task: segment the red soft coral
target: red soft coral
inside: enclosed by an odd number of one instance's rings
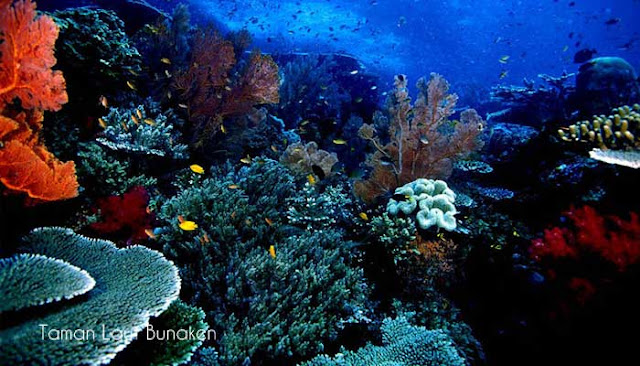
[[[16,98],[20,100],[23,109],[32,109],[59,110],[67,100],[67,95],[65,89],[65,81],[60,71],[52,71],[51,67],[57,62],[54,56],[54,45],[58,35],[59,29],[51,18],[47,16],[37,16],[35,3],[30,0],[17,0],[12,7],[8,2],[2,7],[0,13],[0,31],[2,35],[2,41],[0,45],[0,53],[2,57],[0,65],[0,110]]]
[[[601,215],[593,208],[589,206],[578,208],[571,208],[566,214],[573,224],[572,229],[556,227],[546,231],[543,239],[535,239],[530,249],[530,253],[534,259],[538,260],[544,257],[550,256],[554,258],[567,257],[576,257],[581,253],[589,252],[597,254],[606,260],[616,265],[619,271],[623,271],[630,265],[640,261],[640,221],[637,213],[631,213],[628,221],[616,216],[605,217]]]
[[[120,196],[112,196],[98,200],[98,205],[102,221],[91,224],[90,228],[100,233],[112,235],[126,239],[128,244],[134,241],[144,240],[148,237],[146,230],[151,228],[153,217],[148,211],[149,195],[144,187],[134,187],[124,194]]]

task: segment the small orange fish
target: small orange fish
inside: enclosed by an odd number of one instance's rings
[[[241,162],[247,164],[251,164],[252,160],[252,158],[248,155],[244,158],[240,159]]]
[[[131,118],[132,122],[133,121],[136,126],[137,124],[138,126],[139,122],[138,118],[134,115],[132,113]]]
[[[142,112],[138,109],[136,109],[136,114],[139,119],[143,119],[143,117]]]
[[[271,257],[275,259],[276,257],[275,247],[274,245],[270,245],[269,249],[269,253]]]
[[[165,57],[164,57],[160,59],[161,62],[165,64],[171,64],[171,62],[169,58]]]
[[[147,214],[151,214],[151,212],[152,212],[150,207],[148,206],[147,206],[145,211],[146,211]]]
[[[239,186],[235,184],[232,184],[227,187],[230,189],[238,189],[239,187]]]
[[[99,117],[98,120],[99,125],[103,128],[106,128],[107,126],[107,125],[103,118]]]
[[[149,229],[145,229],[145,234],[147,234],[147,236],[151,239],[155,239],[157,238],[155,234],[154,235],[153,230]]]
[[[270,226],[273,226],[273,221],[271,219],[267,218],[265,218],[265,222]]]
[[[210,241],[209,237],[208,237],[207,233],[204,233],[203,238],[203,240],[207,243],[211,242]]]
[[[128,128],[124,122],[121,122],[121,124],[123,128],[126,132],[128,132]]]
[[[270,147],[273,152],[278,152],[278,150],[276,146],[275,145],[271,145],[271,147]]]
[[[236,215],[236,211],[233,211],[231,215],[231,218],[234,219]]]
[[[226,134],[227,132],[227,131],[224,125],[222,124],[221,123],[220,128],[222,133]]]
[[[180,223],[181,223],[185,222],[185,220],[182,215],[178,215],[178,216],[177,218]]]
[[[307,179],[310,185],[315,185],[316,183],[316,179],[314,175],[313,174],[309,174],[307,177]]]

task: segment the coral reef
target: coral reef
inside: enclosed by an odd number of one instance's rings
[[[604,113],[608,110],[618,105],[633,103],[638,101],[640,97],[640,85],[638,82],[636,73],[632,65],[625,60],[619,57],[599,57],[592,59],[580,66],[579,71],[576,77],[576,98],[581,101],[581,110],[585,115],[598,114]]]
[[[291,199],[299,194],[287,169],[274,161],[264,159],[234,172],[229,170],[216,172],[213,177],[194,183],[163,204],[158,216],[165,224],[159,237],[168,256],[176,261],[180,268],[185,285],[185,295],[189,302],[197,304],[207,311],[209,324],[219,333],[218,350],[222,364],[242,364],[247,359],[261,364],[270,360],[279,363],[311,356],[322,349],[324,342],[336,337],[340,320],[346,317],[363,303],[364,289],[361,271],[346,265],[349,259],[348,246],[341,233],[326,225],[319,226],[321,230],[309,231],[285,224],[285,211]],[[194,222],[199,226],[193,231],[185,231],[179,228],[180,218]],[[321,214],[331,218],[328,211]]]
[[[530,249],[531,256],[537,260],[544,260],[545,256],[556,259],[564,257],[571,257],[575,258],[588,253],[596,254],[616,266],[619,271],[623,271],[629,266],[640,261],[640,221],[637,213],[631,213],[628,222],[617,216],[604,217],[593,208],[589,206],[584,206],[580,208],[571,208],[566,214],[573,225],[572,229],[555,227],[551,229],[545,229],[544,238],[534,240]]]
[[[635,104],[631,107],[626,105],[613,109],[611,114],[607,116],[603,115],[594,115],[591,121],[587,120],[578,122],[567,127],[562,128],[558,130],[559,137],[565,141],[572,141],[584,143],[602,149],[612,149],[616,150],[631,149],[640,149],[640,130],[640,104]]]
[[[465,361],[457,351],[450,337],[444,332],[440,330],[428,330],[424,327],[411,325],[404,316],[393,319],[388,318],[384,320],[381,329],[383,346],[368,345],[356,351],[344,351],[332,358],[325,355],[319,356],[303,364],[305,366],[332,366],[349,365],[354,366],[387,365],[409,366],[414,365],[434,366],[465,365]]]
[[[178,159],[188,159],[187,145],[178,143],[181,137],[179,130],[183,123],[171,110],[161,111],[159,104],[148,98],[144,104],[130,108],[111,108],[108,114],[102,120],[106,126],[96,141],[102,145],[114,150],[133,153],[153,155]]]
[[[337,155],[318,148],[318,145],[312,141],[305,144],[301,142],[290,144],[280,158],[280,162],[291,169],[295,173],[299,175],[304,175],[313,174],[322,179],[329,176],[332,172],[332,168],[338,161]]]
[[[426,230],[434,226],[450,231],[456,229],[456,220],[454,216],[457,212],[453,204],[456,196],[452,190],[448,188],[446,182],[439,180],[419,179],[396,189],[393,198],[390,199],[387,205],[387,212],[392,215],[397,215],[402,212],[405,215],[411,215],[417,210],[415,215],[418,225],[421,229]]]
[[[35,254],[20,254],[13,257],[0,259],[0,290],[3,300],[0,304],[0,312],[12,310],[17,310],[31,306],[40,305],[65,299],[69,299],[87,292],[94,288],[96,282],[87,272],[62,260]]]
[[[457,98],[455,94],[448,94],[449,85],[443,77],[433,73],[429,81],[421,79],[416,83],[420,94],[412,107],[408,93],[406,75],[397,75],[395,79],[395,88],[389,103],[390,120],[388,130],[389,143],[384,145],[375,127],[370,124],[364,124],[359,131],[360,137],[370,142],[376,151],[368,157],[367,164],[374,169],[368,179],[357,182],[355,186],[356,194],[369,202],[382,194],[419,178],[447,178],[451,173],[455,161],[464,157],[483,146],[480,137],[484,122],[474,110],[466,110],[460,114],[460,122],[455,124],[454,132],[444,130],[444,125],[454,112],[455,105]]]
[[[149,195],[144,187],[137,186],[120,196],[114,196],[98,199],[97,203],[100,216],[100,221],[94,222],[89,225],[91,229],[99,233],[114,236],[125,239],[128,245],[148,238],[146,231],[151,229],[153,217],[148,211],[149,199]]]
[[[150,317],[158,316],[169,307],[170,303],[178,297],[180,285],[177,268],[158,252],[139,246],[134,246],[127,249],[117,249],[111,242],[87,238],[76,234],[69,229],[50,227],[34,229],[25,239],[25,251],[63,260],[88,272],[96,280],[96,286],[80,301],[66,303],[64,307],[52,312],[46,312],[19,324],[14,324],[0,331],[0,356],[4,362],[16,364],[102,364],[108,362],[131,342],[138,332],[147,326]],[[49,336],[43,337],[40,333],[49,334],[48,329],[42,330],[40,323],[55,329],[80,329],[102,335],[103,327],[109,332],[118,332],[119,336],[107,337],[96,337],[89,342],[76,337],[62,341],[51,341]],[[10,288],[9,291],[22,292],[24,288]]]
[[[42,126],[43,110],[58,111],[67,100],[65,81],[60,71],[52,71],[51,68],[56,62],[53,52],[54,44],[58,34],[58,29],[53,21],[48,16],[37,16],[35,3],[30,0],[18,0],[12,5],[8,2],[2,6],[0,14],[0,111],[0,180],[10,191],[25,192],[31,198],[42,201],[68,199],[76,196],[78,187],[75,175],[75,166],[73,162],[62,163],[51,154],[42,143],[40,134]],[[20,107],[14,107],[17,99]]]
[[[189,68],[176,73],[173,79],[173,87],[177,93],[176,98],[187,106],[188,117],[199,143],[203,143],[202,139],[219,132],[225,117],[249,112],[254,106],[264,104],[277,103],[279,99],[278,89],[279,83],[278,67],[270,56],[261,55],[258,51],[253,51],[239,75],[231,72],[237,62],[233,42],[224,39],[216,30],[209,29],[205,31],[199,30],[195,36]]]

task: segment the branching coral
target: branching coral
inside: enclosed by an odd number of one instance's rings
[[[439,74],[432,74],[428,82],[421,78],[416,85],[420,94],[412,107],[408,93],[406,75],[396,75],[395,86],[388,111],[391,117],[388,129],[389,142],[384,144],[375,127],[365,123],[359,130],[360,137],[370,142],[375,149],[374,153],[369,156],[367,164],[374,169],[368,179],[356,183],[356,193],[362,198],[369,201],[388,191],[419,178],[447,178],[451,173],[454,162],[483,146],[480,138],[483,122],[475,110],[471,109],[461,112],[460,121],[456,123],[453,131],[446,131],[445,124],[454,112],[457,95],[448,94],[449,84]]]
[[[74,162],[62,163],[47,151],[40,138],[44,110],[59,110],[67,100],[64,78],[60,72],[50,70],[56,61],[52,51],[59,30],[49,16],[36,16],[35,3],[29,0],[18,0],[11,7],[8,1],[0,10],[0,181],[12,191],[25,192],[32,198],[45,201],[71,198],[77,195],[77,186]],[[15,110],[14,100],[19,100],[21,112]]]
[[[278,91],[279,85],[278,67],[270,56],[262,55],[256,51],[252,53],[240,75],[235,78],[232,74],[232,70],[238,61],[235,56],[233,42],[224,39],[217,31],[209,30],[198,32],[195,39],[189,68],[175,75],[173,87],[177,92],[177,96],[188,108],[189,118],[198,135],[206,131],[206,135],[217,133],[225,117],[249,112],[253,106],[262,104],[277,103],[279,99]]]

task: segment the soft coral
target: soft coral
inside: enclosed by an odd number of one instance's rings
[[[102,219],[102,221],[91,224],[90,228],[102,234],[109,234],[126,239],[128,245],[133,241],[145,240],[148,236],[146,230],[150,229],[153,217],[148,211],[149,196],[145,188],[139,186],[133,188],[121,196],[114,196],[108,197],[98,200],[99,209]]]

